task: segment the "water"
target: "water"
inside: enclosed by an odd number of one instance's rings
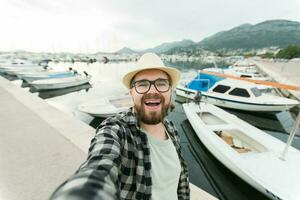
[[[168,118],[173,121],[178,129],[181,139],[182,150],[187,162],[189,170],[191,182],[220,199],[240,200],[247,199],[267,199],[262,194],[254,189],[231,172],[213,157],[207,150],[195,135],[187,120],[180,103],[176,102],[176,107],[174,111],[169,114]],[[134,67],[136,63],[122,62],[120,63],[112,63],[104,64],[96,63],[92,64],[80,63],[73,64],[69,63],[49,64],[54,68],[59,69],[63,68],[67,69],[71,67],[81,73],[84,71],[92,75],[91,83],[80,86],[58,90],[47,91],[38,93],[36,92],[31,94],[40,97],[53,106],[64,112],[75,116],[79,119],[96,128],[103,119],[92,117],[82,112],[78,111],[77,107],[84,102],[108,96],[114,96],[124,94],[128,92],[126,88],[122,85],[121,80],[126,71]],[[226,110],[232,113],[254,125],[264,130],[273,136],[285,142],[288,136],[287,130],[292,126],[293,120],[288,113],[272,114],[257,114],[233,110]],[[186,71],[182,71],[182,80],[193,78],[198,73],[194,68]],[[299,137],[296,137],[292,145],[300,150],[300,142]],[[22,81],[18,80],[11,80],[14,84],[22,86]],[[31,90],[27,87],[24,87],[23,90]]]

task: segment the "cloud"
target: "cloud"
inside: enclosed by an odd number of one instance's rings
[[[136,49],[149,48],[167,42],[185,39],[191,39],[198,42],[204,38],[222,30],[227,30],[244,23],[257,23],[271,19],[286,19],[300,21],[300,0],[291,0],[287,2],[283,0],[254,0],[250,1],[234,0],[212,0],[208,1],[198,0],[177,1],[171,0],[160,1],[156,0],[149,1],[131,0],[112,0],[108,1],[100,0],[18,0],[1,0],[0,9],[0,24],[6,28],[1,30],[0,35],[1,50],[24,49],[38,51],[70,51],[79,52],[114,51],[126,46]]]

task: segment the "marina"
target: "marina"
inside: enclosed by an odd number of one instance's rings
[[[0,200],[204,200],[300,200],[300,5],[299,0],[289,1],[263,1],[259,0],[245,1],[206,0],[175,1],[171,0],[157,1],[122,1],[116,0],[104,1],[2,0],[0,4],[0,19],[2,27],[0,39]]]
[[[1,130],[7,130],[0,137],[2,158],[0,172],[6,178],[1,180],[0,199],[19,199],[26,194],[26,199],[46,199],[54,189],[59,184],[75,171],[84,160],[89,146],[90,141],[94,134],[95,129],[103,119],[83,112],[83,107],[93,106],[88,110],[97,110],[95,101],[108,97],[123,96],[127,91],[121,84],[122,74],[127,70],[133,68],[135,63],[126,62],[104,64],[100,63],[89,64],[81,63],[61,63],[57,65],[64,70],[70,67],[82,74],[85,70],[91,77],[89,81],[90,87],[85,85],[61,89],[37,92],[32,92],[29,87],[22,87],[22,80],[9,81],[0,76],[1,102],[5,105],[1,107],[1,119],[0,126]],[[176,102],[176,109],[170,113],[169,118],[174,121],[179,130],[184,155],[187,159],[190,175],[192,194],[192,199],[236,199],[240,200],[247,199],[272,199],[263,194],[226,168],[211,154],[199,139],[188,121],[180,102]],[[264,128],[268,134],[284,142],[288,139],[289,131],[292,127],[296,117],[286,111],[275,114],[271,117],[261,114],[251,114],[229,109],[228,111],[250,123]],[[300,150],[299,129],[291,146],[296,149]],[[33,172],[38,174],[32,178],[32,184],[27,185],[21,184],[31,178]],[[123,107],[129,106],[120,99],[114,104]],[[5,156],[11,154],[11,149],[18,149],[18,153],[14,153],[12,157]],[[26,166],[23,171],[16,170],[19,165]],[[50,182],[46,187],[40,183],[46,180]],[[43,187],[38,197],[33,194],[41,188]],[[26,139],[20,138],[20,134],[26,134]],[[25,155],[30,155],[30,160],[24,159]],[[21,185],[15,189],[16,180]],[[299,85],[298,81],[289,83],[295,85]],[[20,142],[26,144],[19,149]],[[22,177],[19,181],[11,177]],[[184,73],[183,77],[187,76],[191,72]],[[262,120],[266,120],[264,124],[259,124]],[[2,163],[10,163],[3,166]],[[101,117],[109,116],[105,114]]]

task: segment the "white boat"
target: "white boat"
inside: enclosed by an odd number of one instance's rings
[[[2,60],[2,62],[0,64],[0,69],[14,67],[26,67],[37,66],[37,64],[35,64],[32,62],[28,60],[17,59],[15,60],[10,61],[8,60],[4,60],[6,61]]]
[[[80,74],[75,76],[62,78],[57,78],[47,79],[37,80],[29,83],[31,86],[37,90],[45,90],[58,89],[76,86],[84,84],[89,82],[91,78],[91,76],[89,75],[80,75]]]
[[[96,99],[91,101],[86,102],[78,106],[78,110],[80,111],[88,114],[95,117],[101,117],[105,118],[116,114],[117,113],[125,111],[130,107],[133,105],[131,96],[127,95],[126,96],[116,97],[105,97],[100,99]]]
[[[290,146],[286,158],[282,160],[281,155],[286,146],[286,144],[278,139],[273,137],[229,113],[211,104],[205,103],[196,104],[193,102],[191,103],[183,104],[184,111],[196,134],[208,150],[222,163],[235,174],[261,192],[270,198],[276,200],[300,200],[300,175],[299,171],[300,163],[300,151]]]
[[[235,76],[243,78],[247,78],[257,80],[261,80],[265,81],[270,80],[270,77],[267,77],[259,73],[256,68],[252,66],[250,67],[238,67],[230,66],[230,67],[225,69],[219,68],[207,68],[202,70],[204,71],[215,72],[224,74],[229,75]]]
[[[52,68],[46,67],[44,67],[42,68],[46,70],[40,71],[33,71],[29,70],[18,73],[17,76],[18,78],[23,79],[25,77],[32,77],[30,76],[34,77],[37,76],[37,77],[41,75],[53,75],[67,73],[76,73],[74,74],[78,73],[75,69],[73,72],[73,70],[70,66],[69,70],[53,70]]]
[[[299,105],[299,101],[279,96],[274,93],[267,93],[263,92],[267,87],[248,82],[229,79],[224,79],[219,81],[215,82],[213,86],[208,86],[205,90],[202,86],[202,88],[183,86],[178,86],[176,89],[176,93],[177,97],[181,97],[193,100],[198,91],[200,91],[204,102],[205,101],[218,106],[228,108],[248,111],[261,112],[278,112],[289,109],[294,106]],[[202,81],[201,80],[194,79],[194,81]]]
[[[243,60],[239,60],[234,63],[233,66],[240,67],[249,67],[256,66],[254,62],[252,60],[248,59],[241,59]]]
[[[42,99],[46,99],[55,97],[65,95],[71,93],[80,91],[85,90],[85,92],[89,92],[87,91],[92,87],[91,84],[87,83],[86,84],[70,87],[60,89],[52,90],[47,90],[39,91],[39,92],[38,96],[42,98]],[[34,89],[30,89],[30,92],[36,92],[36,90]]]
[[[33,66],[29,67],[30,66],[26,67],[12,67],[4,69],[3,70],[2,72],[7,74],[10,75],[15,75],[15,76],[28,73],[37,72],[45,72],[49,70],[50,70],[50,68],[42,66]]]
[[[49,71],[47,72],[43,72],[29,73],[21,75],[18,75],[18,79],[19,78],[29,83],[36,80],[45,79],[60,78],[71,77],[76,75],[77,74],[72,71],[61,71],[57,72],[53,71]]]

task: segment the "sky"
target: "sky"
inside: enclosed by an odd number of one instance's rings
[[[0,0],[0,51],[7,51],[24,50],[38,52],[67,52],[80,53],[113,52],[125,47],[139,50],[154,47],[163,43],[190,39],[197,42],[220,31],[228,30],[245,23],[257,24],[266,20],[283,19],[300,22],[300,0],[105,0]]]

